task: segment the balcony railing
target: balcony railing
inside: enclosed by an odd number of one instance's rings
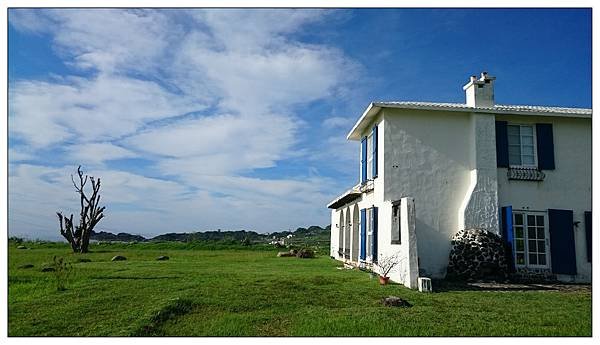
[[[537,168],[519,167],[510,167],[507,171],[507,176],[509,180],[515,180],[536,181],[543,181],[545,178],[545,174]]]
[[[363,183],[360,184],[355,187],[356,188],[362,193],[366,193],[372,191],[374,188],[374,181],[372,180],[368,180]]]

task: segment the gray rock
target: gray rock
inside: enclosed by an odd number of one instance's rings
[[[407,301],[399,297],[395,296],[390,296],[382,298],[382,302],[385,306],[392,307],[412,307],[412,304],[411,304]]]
[[[43,267],[41,270],[41,272],[52,272],[56,271],[54,267]]]
[[[160,256],[156,258],[156,260],[161,261],[165,261],[170,259],[169,256]]]
[[[32,264],[25,264],[17,267],[20,269],[25,269],[32,268],[35,266]]]
[[[23,245],[20,245],[16,248],[19,249],[29,249],[27,247]]]
[[[122,261],[127,260],[126,257],[119,255],[115,255],[117,256],[112,257],[111,261]]]
[[[292,257],[296,255],[290,252],[278,252],[277,257]]]

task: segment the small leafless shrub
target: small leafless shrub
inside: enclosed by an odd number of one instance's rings
[[[66,290],[66,286],[71,275],[72,275],[73,269],[72,264],[66,261],[61,257],[53,256],[53,262],[51,266],[54,270],[52,271],[56,280],[56,286],[58,291],[62,291]]]

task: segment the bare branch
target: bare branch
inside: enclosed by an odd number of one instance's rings
[[[78,226],[73,227],[73,214],[68,218],[58,211],[57,214],[59,221],[61,235],[67,239],[75,252],[88,252],[89,240],[94,227],[104,216],[103,212],[106,207],[99,207],[100,197],[100,178],[96,179],[83,173],[80,165],[77,170],[77,174],[79,178],[78,183],[72,174],[71,179],[76,192],[80,195],[80,218]],[[89,178],[92,185],[92,193],[89,198],[85,192],[85,186]]]

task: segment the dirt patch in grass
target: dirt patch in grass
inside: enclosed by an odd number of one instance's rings
[[[163,335],[161,331],[161,326],[167,322],[190,312],[195,306],[194,302],[186,299],[181,299],[177,298],[158,311],[155,315],[151,317],[149,321],[146,325],[142,325],[140,328],[133,332],[132,336],[159,336]]]

